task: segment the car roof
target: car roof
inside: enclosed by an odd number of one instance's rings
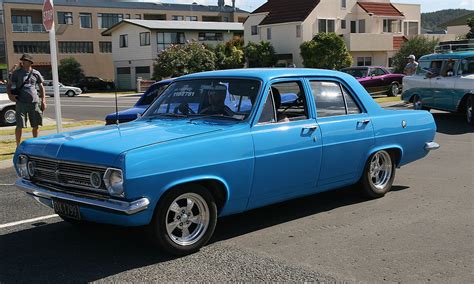
[[[267,81],[278,78],[291,77],[307,77],[322,76],[344,78],[348,79],[353,77],[351,75],[338,71],[317,69],[303,68],[249,68],[245,69],[236,69],[212,71],[190,74],[175,79],[177,80],[192,79],[196,79],[214,77],[250,78],[259,79],[263,81]]]
[[[418,60],[422,61],[432,60],[453,59],[461,59],[469,57],[474,57],[474,52],[472,51],[464,51],[460,52],[447,53],[435,54],[431,54],[423,56]]]

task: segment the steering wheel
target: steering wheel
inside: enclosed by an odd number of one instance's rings
[[[193,109],[189,107],[188,103],[184,102],[179,105],[179,106],[174,109],[174,113],[177,114],[178,112],[178,111],[182,114],[186,115],[191,114],[196,114],[196,113]]]

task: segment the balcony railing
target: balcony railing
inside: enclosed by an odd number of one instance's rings
[[[45,33],[46,31],[43,25],[44,24],[22,24],[14,23],[13,26],[13,32],[18,33]]]

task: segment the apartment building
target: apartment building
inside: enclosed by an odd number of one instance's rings
[[[279,63],[283,65],[293,63],[299,67],[303,66],[299,47],[302,42],[311,40],[315,34],[323,32],[334,32],[343,37],[350,52],[353,57],[353,64],[357,66],[372,65],[390,66],[392,58],[405,39],[420,33],[421,16],[419,4],[400,4],[392,3],[388,0],[365,0],[361,1],[353,0],[270,0],[251,13],[244,24],[245,30],[244,36],[247,41],[257,42],[263,40],[270,41],[274,46],[280,59]]]
[[[111,37],[112,47],[114,51],[112,54],[115,73],[115,78],[119,88],[124,89],[135,89],[137,78],[141,78],[147,80],[151,78],[153,71],[153,65],[158,53],[172,45],[177,45],[184,44],[189,41],[194,41],[212,46],[229,40],[236,36],[243,36],[244,28],[242,23],[227,23],[203,22],[169,21],[137,20],[124,20],[108,29],[101,34]]]
[[[474,18],[474,12],[473,12],[464,16],[454,19],[443,24],[446,28],[448,34],[454,34],[462,37],[468,34],[470,30],[470,28],[468,25],[468,19],[473,18]]]
[[[69,57],[75,57],[81,64],[87,76],[96,76],[106,79],[113,80],[115,76],[112,54],[113,48],[111,36],[102,34],[102,32],[123,20],[130,19],[146,20],[226,22],[244,22],[249,13],[235,7],[235,0],[233,6],[225,5],[224,0],[216,0],[216,5],[182,4],[173,4],[154,2],[148,2],[109,0],[105,1],[91,0],[54,0],[58,56],[59,60]],[[4,27],[6,60],[10,69],[18,60],[22,53],[29,53],[34,56],[36,66],[46,77],[50,76],[51,71],[49,39],[42,24],[42,10],[43,0],[3,0]]]

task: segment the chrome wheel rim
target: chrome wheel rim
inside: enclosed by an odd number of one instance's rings
[[[419,96],[416,96],[413,101],[413,105],[415,110],[421,110],[422,108],[422,104],[421,100]]]
[[[373,186],[378,190],[382,190],[386,187],[390,180],[392,175],[392,164],[390,155],[385,151],[380,151],[375,153],[372,158],[370,162],[369,174],[369,178]]]
[[[182,246],[189,246],[199,241],[205,234],[209,225],[210,219],[210,214],[208,206],[205,200],[200,195],[193,193],[185,193],[174,200],[169,207],[166,216],[166,231],[171,240],[175,243]]]
[[[9,124],[14,124],[16,121],[16,111],[11,109],[5,112],[4,117],[5,122]]]
[[[398,84],[392,84],[392,94],[396,96],[399,92],[399,88]]]
[[[73,97],[75,94],[73,91],[69,91],[65,94],[69,97]]]
[[[468,123],[471,123],[472,121],[472,98],[468,100],[468,103],[466,109],[466,114]]]

